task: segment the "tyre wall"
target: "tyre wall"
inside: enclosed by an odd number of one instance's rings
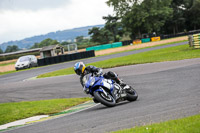
[[[88,51],[81,52],[70,54],[60,55],[52,57],[42,58],[44,59],[38,59],[38,66],[42,66],[54,64],[64,62],[75,60],[86,58],[93,57],[95,56],[94,50],[92,50]]]

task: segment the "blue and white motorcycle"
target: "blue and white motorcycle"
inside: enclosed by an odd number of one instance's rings
[[[94,97],[95,100],[106,106],[111,107],[115,106],[118,102],[127,100],[129,101],[133,101],[137,100],[138,96],[137,92],[130,86],[128,85],[122,88],[119,84],[115,83],[113,80],[109,79],[105,79],[102,75],[98,76],[96,76],[92,74],[88,74],[83,77],[84,91]]]

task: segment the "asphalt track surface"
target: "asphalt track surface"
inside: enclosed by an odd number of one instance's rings
[[[200,58],[194,59],[176,61],[144,64],[121,67],[106,70],[104,71],[113,70],[120,74],[121,76],[126,82],[134,87],[138,93],[139,99],[134,102],[127,102],[119,103],[116,107],[109,108],[102,105],[99,105],[89,109],[72,115],[67,115],[59,118],[46,121],[6,131],[8,133],[56,133],[67,133],[76,132],[80,133],[91,132],[93,133],[113,131],[126,128],[130,128],[135,126],[142,125],[184,117],[200,113],[200,105],[199,103],[200,99],[199,94],[200,96]],[[42,93],[47,93],[44,91],[51,91],[47,88],[58,89],[49,96],[51,96],[62,91],[62,95],[72,95],[87,96],[82,93],[81,87],[78,84],[78,77],[75,75],[63,76],[38,80],[28,81],[23,82],[29,84],[39,82],[44,83],[40,86],[47,85],[43,82],[47,82],[51,85],[38,89],[43,89],[43,91],[32,88],[31,89],[27,88],[27,91],[33,92],[37,94]],[[65,87],[66,91],[59,89]],[[23,95],[23,91],[19,92]],[[56,83],[57,81],[57,85],[53,85]]]
[[[130,128],[137,125],[141,125],[189,116],[200,113],[200,107],[199,103],[200,99],[199,94],[200,96],[200,58],[195,59],[189,59],[185,60],[135,65],[114,68],[103,70],[108,72],[109,70],[117,72],[124,81],[134,87],[138,93],[139,99],[134,102],[123,102],[112,108],[108,108],[102,105],[99,105],[84,111],[71,115],[63,116],[63,117],[18,128],[4,132],[17,133],[39,133],[50,132],[48,133],[79,132],[81,133],[86,132],[106,132],[113,131],[125,128]],[[0,76],[0,103],[5,102],[26,101],[59,98],[82,97],[86,97],[87,95],[83,93],[80,85],[78,76],[74,75],[63,76],[32,80],[27,81],[23,81],[24,79],[32,77],[45,72],[67,67],[68,66],[73,66],[74,62],[68,62],[70,63],[65,63],[31,70],[8,75],[6,76]],[[112,57],[106,56],[87,59],[83,60],[87,63],[99,60],[103,60]],[[121,53],[114,56],[115,57],[124,56],[126,55]],[[144,52],[143,50],[134,51],[137,52]],[[183,44],[175,44],[179,46]],[[150,48],[149,50],[154,50]]]
[[[10,74],[0,76],[0,84],[6,84],[8,83],[21,81],[38,75],[41,74],[53,71],[70,67],[73,67],[76,61],[73,61],[69,62],[53,65],[42,67],[35,69],[28,70]],[[188,44],[187,40],[186,42],[179,43],[168,45],[160,46],[149,48],[143,49],[132,51],[126,52],[115,54],[104,56],[97,57],[86,59],[82,59],[83,62],[87,64],[88,63],[90,63],[105,60],[107,59],[119,57],[128,55],[135,54],[148,51],[164,48],[176,46],[181,45]]]

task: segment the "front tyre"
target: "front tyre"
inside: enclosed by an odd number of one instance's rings
[[[116,102],[114,98],[109,94],[107,94],[107,97],[103,92],[99,91],[96,91],[92,94],[94,94],[95,99],[104,105],[108,107],[112,107],[115,106]]]
[[[138,96],[137,92],[131,87],[129,87],[131,88],[126,91],[127,95],[127,100],[129,101],[133,101],[137,100]]]

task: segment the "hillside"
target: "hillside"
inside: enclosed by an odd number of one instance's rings
[[[105,25],[93,25],[95,26],[90,26],[77,28],[65,30],[61,31],[51,32],[47,34],[43,35],[39,35],[23,39],[24,40],[11,41],[0,44],[0,47],[4,52],[7,47],[7,46],[12,45],[17,45],[20,49],[25,48],[30,48],[33,44],[34,46],[34,43],[38,42],[38,43],[45,39],[49,38],[60,41],[60,42],[70,40],[74,41],[73,40],[78,36],[83,36],[87,37],[88,35],[88,30],[92,28],[93,27],[102,27]]]

